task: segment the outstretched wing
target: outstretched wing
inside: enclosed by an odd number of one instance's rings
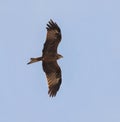
[[[48,22],[46,29],[47,29],[46,43],[45,41],[43,51],[43,56],[51,56],[52,55],[53,56],[57,54],[57,49],[58,45],[61,40],[61,31],[59,27],[56,23],[51,20]]]
[[[61,74],[61,70],[58,64],[57,65],[57,61],[52,61],[50,62],[44,61],[42,62],[44,73],[45,71],[46,75],[47,78],[49,91],[48,92],[49,96],[53,96],[51,97],[56,96],[56,94],[60,87],[62,81]]]

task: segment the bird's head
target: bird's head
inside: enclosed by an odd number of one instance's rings
[[[57,54],[57,59],[63,58],[63,56],[59,54]]]

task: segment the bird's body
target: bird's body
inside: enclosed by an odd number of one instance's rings
[[[47,31],[46,42],[44,43],[44,47],[42,51],[42,57],[32,58],[31,59],[29,63],[28,64],[34,63],[39,61],[43,61],[42,62],[43,69],[45,73],[47,78],[49,91],[48,92],[49,96],[56,96],[57,91],[58,91],[62,80],[61,71],[61,70],[58,64],[57,65],[57,60],[63,57],[61,55],[57,53],[57,49],[58,45],[61,40],[61,31],[59,27],[56,23],[51,20],[50,20],[48,24],[47,25],[47,29],[46,27]]]

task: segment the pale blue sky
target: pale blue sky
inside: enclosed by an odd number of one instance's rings
[[[0,0],[0,60],[0,75],[1,73],[0,82],[0,122],[120,122],[120,1],[118,0],[62,0],[58,1],[54,0]],[[59,47],[59,52],[65,57],[59,61],[62,71],[62,77],[63,81],[60,90],[55,98],[49,98],[47,91],[48,90],[45,75],[42,69],[41,63],[37,63],[32,65],[26,65],[30,57],[35,57],[41,55],[42,50],[46,35],[46,25],[50,18],[56,21],[61,28],[62,32],[62,41]]]

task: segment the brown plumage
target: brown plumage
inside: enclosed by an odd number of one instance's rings
[[[46,42],[44,43],[44,47],[42,51],[42,57],[32,58],[31,58],[30,62],[27,63],[29,64],[34,63],[40,61],[42,61],[42,64],[44,72],[45,72],[48,83],[48,88],[49,88],[48,92],[49,96],[54,97],[52,96],[56,96],[56,94],[60,87],[62,80],[61,74],[61,70],[58,64],[57,65],[57,60],[63,57],[61,55],[57,53],[57,49],[59,42],[60,44],[61,38],[61,31],[59,27],[56,23],[51,20],[48,23],[46,28],[47,30]]]

